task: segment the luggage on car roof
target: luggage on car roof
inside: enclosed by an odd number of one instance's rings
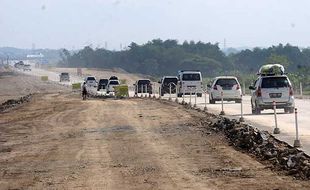
[[[259,70],[259,75],[268,75],[266,76],[273,75],[283,75],[284,73],[284,67],[282,65],[278,64],[266,64],[268,65],[263,65]]]

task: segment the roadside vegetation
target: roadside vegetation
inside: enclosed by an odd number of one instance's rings
[[[94,49],[88,46],[78,52],[72,53],[65,49],[62,50],[59,65],[65,67],[109,68],[121,68],[129,72],[140,73],[157,77],[165,75],[176,75],[177,70],[186,69],[191,69],[200,70],[206,78],[205,83],[213,77],[220,75],[233,75],[238,77],[242,84],[248,85],[256,78],[255,74],[261,65],[269,63],[278,63],[284,65],[295,88],[299,87],[299,82],[302,81],[307,90],[310,90],[310,48],[300,49],[299,47],[288,44],[284,45],[281,44],[267,48],[260,48],[248,49],[226,55],[221,50],[217,44],[189,41],[185,41],[181,44],[176,40],[167,40],[155,39],[141,45],[135,43],[131,43],[126,50],[118,51],[112,51],[101,48]]]

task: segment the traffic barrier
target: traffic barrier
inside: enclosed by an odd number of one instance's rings
[[[195,99],[194,106],[192,107],[197,107],[197,89],[195,87],[195,97],[194,101]]]
[[[275,127],[273,133],[276,134],[280,134],[280,129],[278,128],[277,117],[276,107],[276,103],[277,102],[273,101],[274,116],[275,122]]]
[[[299,139],[298,123],[297,116],[297,108],[295,108],[295,121],[296,135],[296,139],[294,141],[294,147],[298,148],[301,147],[301,143]]]
[[[115,96],[118,98],[123,97],[129,97],[129,95],[128,86],[126,85],[118,85],[120,86],[115,86],[114,88],[115,92]]]
[[[225,115],[224,109],[223,98],[223,91],[221,91],[221,110],[220,115]]]
[[[244,122],[245,121],[243,115],[243,96],[241,93],[241,116],[239,120],[240,122]]]
[[[48,76],[41,76],[41,80],[44,81],[48,81]]]
[[[204,100],[204,105],[205,103],[204,107],[204,111],[205,111],[209,110],[207,108],[207,90],[205,90],[204,93],[205,93]]]

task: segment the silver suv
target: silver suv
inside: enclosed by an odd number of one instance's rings
[[[275,75],[271,76],[259,76],[255,82],[254,81],[254,86],[250,86],[249,88],[251,91],[251,98],[252,114],[260,114],[262,110],[267,109],[273,109],[273,102],[277,103],[276,104],[276,108],[283,109],[285,113],[293,113],[295,105],[294,102],[293,89],[291,83],[289,79],[286,75]]]

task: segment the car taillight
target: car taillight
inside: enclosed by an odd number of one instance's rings
[[[256,92],[256,96],[258,97],[261,97],[262,96],[261,89],[259,86]]]
[[[289,90],[289,95],[292,96],[293,96],[294,92],[293,94],[293,89],[290,85]]]
[[[237,83],[237,88],[235,89],[239,90],[240,89],[240,85],[238,84]]]
[[[217,87],[217,86],[216,84],[213,88],[214,90],[218,90]]]

